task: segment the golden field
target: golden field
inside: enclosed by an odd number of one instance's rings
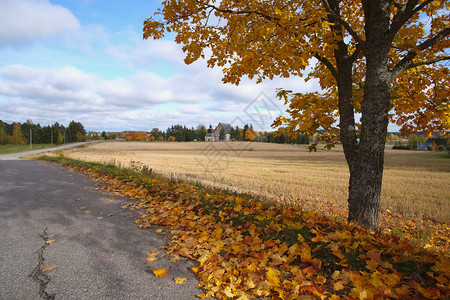
[[[315,153],[309,153],[305,145],[293,145],[241,142],[188,142],[184,143],[174,142],[105,142],[66,151],[66,155],[72,158],[114,164],[126,167],[131,166],[138,168],[146,165],[155,173],[170,178],[198,182],[206,186],[215,187],[257,195],[279,202],[289,204],[296,204],[310,210],[316,210],[324,214],[342,218],[346,218],[346,206],[349,174],[342,148],[338,146],[331,150],[320,149]],[[396,150],[392,150],[386,149],[382,197],[382,224],[392,216],[401,217],[400,214],[411,219],[436,221],[440,223],[447,223],[450,219],[450,159],[446,153]]]

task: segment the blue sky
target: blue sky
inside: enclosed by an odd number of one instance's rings
[[[179,46],[168,37],[158,41],[142,39],[143,20],[152,15],[160,5],[160,1],[127,0],[0,0],[0,101],[0,120],[10,123],[14,121],[23,122],[29,119],[44,126],[56,122],[67,124],[72,120],[81,122],[87,130],[97,131],[148,130],[157,127],[164,130],[171,125],[178,124],[189,126],[216,124],[223,121],[242,127],[244,123],[253,123],[262,117],[265,121],[259,123],[258,130],[270,130],[270,122],[285,109],[275,97],[275,90],[279,87],[289,88],[302,92],[317,90],[317,84],[313,81],[306,83],[300,78],[277,79],[260,84],[244,79],[238,87],[221,83],[221,69],[207,69],[204,60],[186,66],[183,61],[184,56]]]

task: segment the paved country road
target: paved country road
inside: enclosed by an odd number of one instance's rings
[[[32,155],[55,150],[71,148],[79,146],[85,144],[92,143],[90,142],[82,142],[78,143],[66,144],[64,145],[51,148],[42,149],[16,153],[6,154],[0,154],[0,160],[16,160],[20,159],[20,157],[28,155]]]
[[[167,257],[160,257],[165,251],[157,248],[167,243],[167,228],[161,233],[155,233],[156,226],[142,231],[133,222],[138,212],[119,208],[132,200],[125,198],[110,199],[109,195],[94,189],[98,187],[85,175],[65,169],[51,163],[31,160],[0,160],[0,299],[157,299],[198,299],[194,296],[203,292],[197,286],[198,280],[190,270],[194,262],[184,261],[173,263],[169,262]],[[158,260],[151,262],[145,262],[146,254],[153,250],[159,251]],[[151,271],[157,268],[167,268],[167,277],[155,277]],[[174,277],[187,277],[187,281],[181,285],[175,284]],[[92,213],[84,214],[88,209]]]

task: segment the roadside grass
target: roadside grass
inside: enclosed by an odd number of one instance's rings
[[[258,297],[269,297],[273,299],[297,299],[301,295],[310,295],[315,298],[344,299],[370,299],[379,298],[402,299],[437,299],[450,297],[450,260],[444,255],[413,246],[408,241],[389,234],[371,233],[356,225],[325,217],[297,206],[288,206],[273,202],[263,201],[248,195],[233,193],[174,180],[165,179],[150,173],[143,174],[139,168],[134,169],[120,168],[112,164],[104,164],[81,161],[59,156],[43,157],[41,159],[58,163],[63,166],[88,173],[114,195],[128,196],[137,200],[123,207],[140,209],[140,218],[134,222],[141,228],[150,228],[154,224],[170,227],[170,241],[165,251],[172,256],[172,261],[188,258],[198,261],[198,266],[193,268],[206,292],[198,298],[213,297],[220,299],[248,299]]]
[[[0,154],[7,154],[23,152],[27,151],[44,149],[53,147],[57,146],[54,144],[33,144],[32,149],[30,149],[30,145],[29,144],[23,145],[1,145],[0,143]]]

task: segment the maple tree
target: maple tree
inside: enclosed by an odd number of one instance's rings
[[[138,131],[136,132],[130,132],[126,134],[125,139],[128,141],[142,141],[147,139],[147,132]]]
[[[253,129],[250,128],[245,131],[245,140],[250,141],[254,141],[256,138],[255,133]]]
[[[349,221],[355,221],[372,230],[378,229],[385,142],[389,120],[399,125],[404,134],[416,129],[425,131],[440,130],[450,127],[449,91],[448,68],[443,64],[449,59],[448,50],[450,29],[448,16],[449,2],[433,0],[361,0],[321,0],[305,1],[275,0],[270,1],[256,0],[187,0],[183,1],[165,0],[155,16],[145,20],[143,30],[144,38],[162,38],[165,32],[175,32],[175,41],[183,45],[183,51],[187,54],[184,61],[188,64],[205,57],[209,67],[221,67],[224,73],[223,82],[239,84],[241,78],[246,75],[251,79],[256,77],[258,82],[276,77],[302,76],[307,67],[313,67],[306,79],[317,78],[323,91],[303,94],[281,89],[277,95],[289,105],[289,117],[280,117],[274,122],[274,126],[283,128],[292,136],[299,132],[314,134],[318,128],[326,132],[322,136],[330,148],[339,139],[342,143],[350,172],[349,193]],[[355,114],[361,114],[359,123]]]

